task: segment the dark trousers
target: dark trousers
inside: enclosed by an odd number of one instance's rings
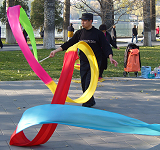
[[[99,77],[103,78],[102,77],[102,75],[105,69],[106,71],[108,62],[106,57],[105,56],[104,54],[102,57],[102,61],[100,66],[99,69]]]
[[[86,91],[89,86],[90,82],[91,76],[90,66],[88,62],[80,61],[80,69],[81,83],[83,93]],[[89,101],[86,102],[86,104],[91,104],[95,103],[94,96],[92,96]],[[101,62],[99,62],[98,64],[99,66]]]

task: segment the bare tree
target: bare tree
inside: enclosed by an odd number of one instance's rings
[[[45,0],[44,3],[44,39],[43,43],[44,43],[43,45],[45,49],[50,49],[55,48],[55,0]]]
[[[109,31],[114,23],[114,13],[113,0],[107,0],[109,1],[103,0],[102,0],[100,4],[101,4],[100,11],[102,13],[99,14],[102,20],[102,23],[105,24],[106,24],[108,30],[109,28]]]
[[[100,16],[103,23],[107,25],[107,29],[109,29],[110,30],[113,25],[113,24],[117,24],[120,19],[123,15],[128,14],[132,12],[134,11],[132,10],[137,10],[141,8],[142,6],[142,1],[140,0],[131,0],[133,1],[127,0],[96,0],[95,2],[91,1],[83,0],[76,0],[76,1],[72,3],[72,6],[82,11],[83,12],[90,12],[92,13],[96,16]],[[114,15],[118,16],[116,20],[114,17]]]
[[[151,25],[150,10],[150,0],[144,0],[143,3],[143,14],[144,28],[144,40],[143,45],[146,46],[152,46],[151,39]]]
[[[8,43],[12,44],[16,43],[16,41],[11,30],[8,20],[7,19],[6,26],[6,43]],[[10,7],[14,6],[15,2],[15,0],[6,0],[6,10]]]
[[[66,43],[67,39],[68,28],[70,21],[70,0],[64,0],[64,4],[63,19],[63,39]]]

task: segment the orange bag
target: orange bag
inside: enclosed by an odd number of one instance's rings
[[[128,52],[128,56],[126,68],[124,68],[124,71],[127,72],[135,72],[140,71],[140,66],[139,53],[139,49],[130,49]]]

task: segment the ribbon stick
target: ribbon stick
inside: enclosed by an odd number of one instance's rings
[[[41,62],[49,58],[49,56],[39,61],[40,62]]]

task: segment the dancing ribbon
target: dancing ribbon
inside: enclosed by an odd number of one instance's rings
[[[35,58],[29,48],[24,38],[19,20],[21,16],[21,21],[23,25],[28,22],[27,21],[23,21],[23,16],[22,18],[20,13],[24,13],[23,7],[22,9],[21,6],[17,5],[18,6],[10,7],[8,8],[7,13],[8,20],[10,24],[13,34],[15,37],[25,57],[32,69],[37,75],[46,85],[54,94],[51,104],[64,104],[66,99],[67,102],[82,103],[83,103],[89,100],[93,94],[96,88],[98,80],[98,67],[96,59],[94,54],[92,50],[87,43],[86,43],[82,41],[74,45],[67,50],[64,57],[64,61],[62,70],[58,85],[56,85],[54,81],[52,79],[42,67]],[[90,84],[88,88],[83,94],[81,97],[75,100],[72,100],[68,97],[66,98],[71,80],[73,72],[75,60],[77,59],[77,49],[79,48],[86,54],[90,64],[91,70],[91,80]],[[16,133],[16,129],[14,132],[11,137],[10,142],[11,145],[24,146],[29,146],[42,144],[48,141],[48,140],[53,133],[57,125],[58,124],[44,124],[36,136],[32,141],[28,140],[27,138],[22,131],[17,134]],[[25,27],[30,25],[26,25],[25,24],[24,28],[27,32],[27,28]],[[32,34],[28,34],[30,38],[30,36]]]
[[[33,29],[29,20],[24,10],[25,9],[20,9],[20,13],[19,20],[22,26],[23,26],[27,33],[30,39],[33,50],[34,55],[37,61],[38,61],[38,57],[37,52],[36,43],[33,31]],[[23,37],[22,40],[23,42]]]
[[[106,131],[124,133],[135,134],[152,135],[156,136],[160,135],[160,124],[148,124],[139,120],[132,118],[119,114],[102,110],[101,110],[90,108],[76,106],[66,105],[53,104],[55,105],[49,104],[45,104],[47,105],[43,105],[32,107],[25,111],[18,125],[17,133],[24,129],[34,125],[40,124],[51,123],[55,123],[69,125],[80,127],[93,129]]]
[[[42,67],[39,63],[37,53],[35,41],[32,28],[27,16],[21,6],[18,5],[13,7],[9,7],[7,11],[7,16],[13,33],[27,61],[32,69],[51,91],[54,95],[51,104],[36,106],[25,111],[13,134],[11,135],[10,144],[20,146],[29,146],[42,144],[48,141],[51,136],[55,130],[58,123],[88,128],[101,130],[114,132],[135,134],[156,135],[160,135],[160,124],[148,124],[139,120],[118,114],[101,110],[90,108],[86,108],[78,106],[73,106],[63,105],[65,101],[70,102],[83,103],[89,100],[94,93],[97,85],[98,79],[98,67],[96,59],[94,54],[92,50],[87,43],[82,41],[74,45],[67,50],[65,54],[64,59],[62,71],[57,85]],[[67,96],[73,72],[74,68],[74,64],[78,56],[77,51],[78,47],[87,56],[91,69],[91,79],[90,84],[88,88],[79,99],[73,100],[68,97]],[[31,126],[37,124],[43,124],[40,130],[34,139],[31,142],[24,134],[23,130]],[[20,22],[28,34],[31,39],[31,43],[34,51],[34,57],[28,46],[23,35],[21,27]]]

